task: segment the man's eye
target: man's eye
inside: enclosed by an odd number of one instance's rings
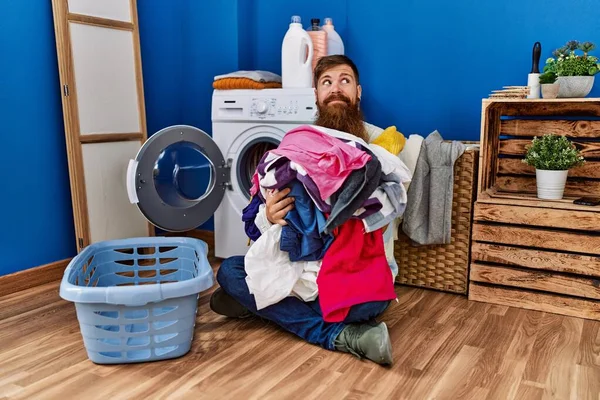
[[[342,81],[342,83],[346,84],[350,83],[349,79],[347,78],[343,78]]]
[[[326,80],[322,82],[323,85],[327,85],[331,84],[331,81],[330,80]]]

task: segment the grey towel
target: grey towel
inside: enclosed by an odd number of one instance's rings
[[[402,230],[415,243],[423,245],[430,244],[445,244],[450,243],[451,235],[454,163],[463,153],[466,147],[463,143],[456,141],[445,143],[436,129],[423,141],[413,177],[407,195],[407,204],[403,219]]]

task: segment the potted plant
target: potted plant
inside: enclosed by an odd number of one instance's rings
[[[523,162],[535,168],[536,172],[537,197],[541,199],[562,199],[569,169],[585,164],[585,161],[578,148],[570,141],[566,137],[554,134],[545,134],[541,138],[537,137],[533,138],[531,145],[527,146],[527,152]]]
[[[539,76],[539,81],[541,85],[541,92],[543,98],[557,98],[559,90],[560,84],[555,81],[557,81],[557,77],[555,73],[551,71],[547,71]]]
[[[595,49],[595,44],[591,42],[580,42],[573,40],[566,43],[566,45],[554,51],[553,54],[554,58],[548,58],[543,72],[552,72],[556,74],[559,85],[558,98],[579,98],[587,96],[593,87],[595,75],[600,71],[600,64],[597,57],[588,54]],[[575,53],[578,49],[582,54]]]

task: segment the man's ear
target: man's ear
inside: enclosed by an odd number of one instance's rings
[[[362,96],[362,89],[361,85],[357,85],[357,95],[358,101],[360,101]]]

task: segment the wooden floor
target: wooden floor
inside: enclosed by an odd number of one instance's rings
[[[208,307],[209,292],[201,296],[194,341],[190,353],[178,359],[151,363],[110,366],[97,365],[88,360],[83,346],[73,304],[59,299],[58,282],[0,297],[0,399],[76,398],[87,399],[147,398],[234,399],[306,399],[310,398],[333,399],[548,399],[600,400],[600,322],[467,301],[463,296],[397,286],[400,303],[394,303],[381,318],[388,323],[393,344],[395,365],[390,368],[359,360],[348,354],[328,351],[307,343],[269,323],[258,319],[232,320],[214,314]]]

